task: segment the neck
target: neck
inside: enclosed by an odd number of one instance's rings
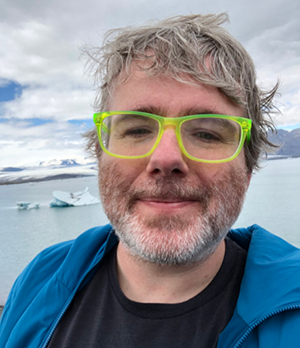
[[[213,279],[221,267],[225,253],[225,242],[223,240],[215,251],[206,260],[184,265],[178,266],[163,266],[148,262],[132,255],[128,251],[120,241],[117,251],[117,274],[120,286],[125,296],[129,299],[133,301],[145,303],[178,303],[186,301],[197,295],[206,288]]]

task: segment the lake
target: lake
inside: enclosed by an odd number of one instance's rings
[[[86,230],[92,227],[109,223],[100,204],[80,207],[58,208],[50,208],[49,203],[52,198],[52,190],[59,190],[75,192],[83,190],[88,185],[90,193],[98,198],[97,177],[80,178],[14,185],[6,185],[0,186],[0,259],[1,266],[0,271],[0,305],[5,303],[9,291],[16,277],[38,252],[51,245],[66,240],[73,239]],[[269,161],[264,164],[264,168],[253,176],[242,213],[234,227],[246,227],[256,223],[287,240],[300,248],[300,158]],[[40,209],[18,210],[15,204],[19,201],[40,202]]]

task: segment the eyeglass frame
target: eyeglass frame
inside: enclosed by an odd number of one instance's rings
[[[150,156],[155,150],[159,144],[165,130],[165,125],[171,125],[175,126],[175,133],[179,147],[186,157],[195,161],[205,163],[222,163],[231,161],[238,156],[247,137],[247,144],[250,144],[251,134],[252,120],[247,118],[227,115],[211,114],[205,114],[191,115],[173,118],[169,117],[165,117],[149,113],[134,111],[104,111],[106,112],[94,113],[93,118],[97,131],[99,143],[103,151],[107,154],[113,157],[127,159],[138,159]],[[189,154],[183,145],[180,131],[181,125],[184,121],[198,118],[217,118],[230,120],[239,124],[242,131],[240,142],[236,151],[230,158],[219,160],[210,160],[200,159]],[[120,114],[128,114],[145,116],[156,120],[159,124],[159,130],[156,141],[150,151],[143,155],[133,156],[118,155],[110,152],[106,149],[102,142],[101,130],[101,126],[107,134],[108,131],[107,126],[103,122],[105,118]]]

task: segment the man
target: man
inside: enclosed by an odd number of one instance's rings
[[[300,254],[297,249],[257,226],[230,231],[240,212],[253,170],[258,168],[259,156],[272,147],[267,138],[267,131],[274,127],[268,116],[274,109],[272,102],[277,86],[268,93],[262,92],[256,84],[255,70],[251,59],[243,47],[220,26],[228,17],[221,15],[197,15],[172,18],[150,26],[110,33],[102,48],[89,52],[96,81],[101,81],[95,107],[99,112],[94,115],[97,132],[90,132],[88,147],[95,149],[99,163],[99,188],[104,209],[112,225],[93,229],[81,235],[78,239],[49,248],[36,257],[18,278],[10,294],[1,321],[1,347],[241,347],[298,347],[300,269],[299,264]]]

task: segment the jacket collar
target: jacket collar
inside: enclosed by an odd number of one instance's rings
[[[281,311],[294,304],[300,305],[300,250],[257,225],[249,227],[231,230],[227,236],[247,251],[247,261],[236,308],[233,317],[221,335],[219,341],[219,347],[231,347],[238,338],[253,325],[276,312]],[[98,263],[118,241],[109,224],[101,228],[96,228],[88,231],[77,238],[59,272],[59,278],[66,285],[70,280],[65,278],[66,274],[72,275],[73,280],[83,273],[80,268],[84,267],[84,273],[88,274],[82,286],[89,280],[95,270]],[[82,262],[68,262],[75,257],[80,258]],[[66,267],[69,272],[63,271]]]
[[[256,224],[246,229],[241,229],[231,230],[228,235],[232,240],[248,251],[246,264],[237,305],[233,317],[220,337],[219,344],[220,347],[230,347],[235,340],[250,327],[261,321],[294,305],[300,305],[300,250],[278,237],[270,233]]]

